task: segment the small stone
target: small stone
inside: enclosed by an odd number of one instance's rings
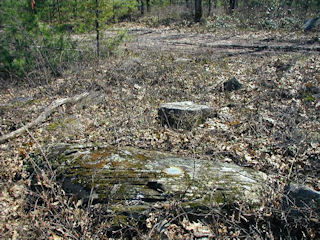
[[[315,17],[317,18],[310,19],[305,22],[304,26],[304,30],[305,32],[313,30],[319,30],[320,22],[320,17]]]
[[[320,209],[320,192],[314,190],[308,187],[302,185],[294,184],[290,184],[285,187],[284,192],[283,204],[283,208],[288,211],[291,215],[295,216],[300,215],[303,211],[310,210],[315,210],[319,211]]]
[[[241,84],[234,76],[233,78],[225,82],[224,83],[224,90],[229,91],[231,91],[238,90],[242,88],[243,84]]]

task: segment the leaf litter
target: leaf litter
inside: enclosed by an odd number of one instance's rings
[[[46,168],[39,170],[37,184],[33,182],[30,172],[26,166],[32,164],[34,153],[45,152],[48,146],[55,143],[94,143],[107,145],[126,146],[165,151],[185,156],[201,157],[210,160],[232,161],[237,164],[254,168],[276,177],[274,184],[281,188],[289,179],[310,185],[316,190],[320,190],[319,171],[320,142],[319,103],[319,94],[316,89],[320,87],[320,57],[317,53],[294,52],[266,52],[262,54],[246,54],[232,55],[221,52],[207,51],[199,46],[191,51],[182,51],[171,46],[168,52],[165,44],[160,51],[147,38],[139,43],[146,43],[147,49],[138,49],[134,42],[127,45],[127,50],[99,64],[93,64],[90,68],[82,66],[71,70],[62,77],[31,88],[23,84],[18,87],[10,86],[1,89],[0,106],[0,134],[6,134],[26,124],[36,118],[52,101],[87,91],[96,92],[98,97],[72,105],[66,105],[55,112],[42,124],[32,129],[27,133],[0,145],[1,155],[1,237],[15,239],[48,235],[52,239],[78,239],[82,234],[86,238],[96,238],[104,234],[103,227],[111,227],[107,220],[96,223],[97,219],[78,200],[70,198],[54,180],[54,175],[48,178]],[[188,132],[181,130],[176,131],[160,126],[157,120],[157,109],[161,103],[174,101],[192,101],[202,104],[206,104],[218,110],[218,117],[213,118]],[[209,237],[230,235],[237,237],[245,233],[235,225],[222,223],[214,231],[205,223],[181,218],[179,221],[170,221],[164,233],[170,239],[185,239],[204,236]],[[232,92],[223,91],[223,83],[234,76],[245,85],[242,89]],[[260,32],[237,37],[252,39],[252,34],[257,38],[270,38],[271,33]],[[149,216],[146,223],[147,229],[152,230],[164,217],[151,220]],[[27,97],[33,100],[22,103],[9,101],[17,97]],[[284,35],[278,35],[276,39],[286,39]],[[181,57],[189,60],[176,62]],[[259,214],[268,209],[266,205]]]

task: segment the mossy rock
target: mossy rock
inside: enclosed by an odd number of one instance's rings
[[[251,204],[259,203],[259,193],[263,188],[267,179],[266,175],[261,172],[238,166],[234,164],[181,157],[165,153],[132,148],[126,148],[118,149],[110,147],[91,147],[70,145],[66,144],[52,148],[52,153],[49,158],[57,170],[61,182],[65,190],[86,199],[93,198],[94,202],[107,203],[112,202],[118,206],[138,206],[143,209],[157,202],[163,202],[173,200],[182,201],[184,206],[191,207],[230,203],[234,201],[246,201]]]

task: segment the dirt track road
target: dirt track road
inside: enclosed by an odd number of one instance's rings
[[[126,48],[142,51],[147,50],[157,52],[172,52],[192,54],[207,52],[212,53],[217,56],[248,54],[254,54],[269,52],[311,52],[320,52],[320,39],[312,35],[308,35],[300,33],[293,33],[275,34],[268,32],[258,32],[240,33],[236,34],[232,33],[197,33],[185,32],[167,28],[156,29],[144,28],[127,29],[128,34],[132,37],[132,41],[126,44]],[[106,32],[107,36],[114,34],[114,30],[113,32]]]

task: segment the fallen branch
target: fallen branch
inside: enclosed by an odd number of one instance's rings
[[[72,97],[61,99],[56,100],[51,103],[45,110],[45,111],[40,114],[40,116],[33,121],[22,127],[10,133],[0,136],[0,143],[2,143],[8,140],[18,136],[20,135],[27,130],[43,122],[47,119],[47,117],[51,115],[56,108],[64,104],[69,103],[73,104],[81,100],[89,95],[88,91],[83,93]]]

